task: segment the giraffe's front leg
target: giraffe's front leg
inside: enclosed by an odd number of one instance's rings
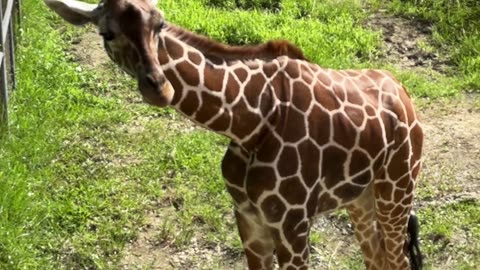
[[[269,230],[264,226],[252,207],[245,207],[245,208],[236,210],[235,215],[237,222],[238,228],[244,249],[247,260],[248,268],[251,270],[273,270],[274,268],[273,264],[274,244]]]
[[[307,270],[309,265],[309,235],[311,222],[306,216],[304,209],[299,208],[297,209],[291,209],[286,212],[284,221],[276,228],[271,228],[271,233],[274,240],[277,258],[281,270]]]
[[[265,224],[264,218],[257,215],[258,211],[263,212],[264,210],[258,210],[252,207],[248,207],[247,209],[237,210],[236,215],[238,227],[247,259],[249,269],[264,269],[273,270],[273,251],[276,251],[277,260],[281,270],[307,270],[309,261],[309,247],[308,243],[310,226],[309,220],[301,218],[303,210],[295,209],[288,212],[286,222],[274,224]]]
[[[280,269],[287,270],[306,270],[308,266],[309,249],[308,242],[310,227],[310,221],[307,215],[307,211],[303,205],[287,200],[292,198],[288,194],[295,191],[291,189],[297,188],[294,184],[289,190],[281,189],[285,192],[278,191],[283,179],[278,179],[275,171],[275,167],[267,163],[256,162],[254,159],[248,170],[246,178],[246,188],[248,199],[260,219],[259,223],[263,224],[273,241]]]
[[[248,268],[252,270],[273,270],[273,264],[274,244],[269,230],[266,228],[258,215],[258,210],[253,207],[248,198],[246,190],[246,178],[249,158],[247,153],[243,152],[236,144],[231,143],[224,157],[222,164],[222,172],[225,179],[226,185],[229,192],[233,198],[236,206],[235,215],[240,236],[244,249],[247,260]]]
[[[353,202],[347,207],[352,222],[354,226],[356,237],[359,243],[364,256],[364,262],[367,270],[385,270],[385,251],[382,234],[378,228],[376,221],[374,196],[373,191],[373,187],[372,185],[364,191],[362,195]]]

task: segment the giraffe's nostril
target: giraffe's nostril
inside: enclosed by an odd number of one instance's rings
[[[105,31],[107,32],[101,32],[100,35],[107,41],[113,41],[111,40],[115,39],[115,35],[114,33],[110,31]]]
[[[157,84],[156,80],[153,79],[152,76],[148,76],[150,75],[146,76],[146,81],[149,86],[154,87],[154,88],[158,86],[158,82]]]

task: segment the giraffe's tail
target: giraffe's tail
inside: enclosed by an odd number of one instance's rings
[[[413,270],[421,270],[423,267],[423,258],[420,250],[418,234],[419,230],[419,225],[418,218],[413,211],[410,215],[408,223],[408,241],[407,245],[409,256],[411,268]]]

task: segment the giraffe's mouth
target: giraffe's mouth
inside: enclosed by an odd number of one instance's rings
[[[172,101],[174,94],[174,90],[171,84],[163,75],[155,76],[148,75],[143,78],[138,80],[139,82],[139,89],[145,102],[151,105],[159,107],[164,107],[170,105]]]

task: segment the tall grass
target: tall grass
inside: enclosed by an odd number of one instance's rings
[[[206,225],[219,224],[230,205],[217,170],[210,169],[218,164],[224,142],[214,136],[197,133],[182,135],[180,131],[167,129],[170,111],[160,111],[135,102],[129,103],[126,98],[139,100],[139,95],[132,92],[136,85],[114,70],[86,70],[73,61],[68,49],[82,30],[68,27],[39,1],[23,2],[23,18],[17,53],[19,82],[18,90],[12,94],[9,134],[2,139],[0,151],[0,269],[117,269],[123,246],[134,237],[143,220],[144,212],[153,207],[165,206],[173,194],[163,197],[166,185],[176,185],[179,194],[190,206],[180,212],[180,231],[179,242],[187,243],[193,216],[198,216]],[[136,132],[132,122],[140,122],[147,126],[143,132]],[[174,141],[183,140],[190,148],[178,149]],[[223,198],[213,205],[207,204],[215,195]],[[168,177],[170,171],[184,170],[183,174]],[[172,153],[182,153],[180,162],[172,157]],[[186,165],[198,171],[187,174]],[[195,190],[203,190],[204,196],[196,196]],[[193,144],[196,135],[201,143]],[[193,209],[190,205],[203,205]],[[155,119],[164,114],[166,118]],[[198,155],[192,153],[197,148]]]
[[[279,38],[288,39],[302,48],[311,60],[325,67],[340,68],[351,68],[362,63],[374,60],[376,58],[381,39],[379,34],[363,28],[358,19],[362,6],[357,0],[337,1],[298,1],[286,0],[281,2],[282,9],[278,12],[263,12],[262,4],[254,5],[256,1],[245,1],[258,8],[252,10],[236,9],[226,10],[222,8],[205,7],[201,1],[192,1],[180,0],[178,1],[165,1],[161,3],[161,8],[165,11],[167,19],[195,32],[205,34],[214,39],[231,44],[244,44],[259,43],[266,40]],[[210,4],[222,7],[224,2],[210,1]],[[215,20],[207,20],[203,18],[215,18]]]
[[[335,0],[317,1],[303,0],[299,1],[287,0],[281,1],[280,10],[266,12],[260,4],[249,10],[235,8],[227,9],[219,1],[208,1],[209,5],[205,6],[202,1],[194,1],[181,0],[177,1],[165,1],[161,3],[161,8],[165,11],[166,19],[182,26],[195,32],[204,34],[216,40],[233,44],[241,44],[259,43],[267,40],[281,38],[290,40],[301,48],[309,59],[323,67],[330,68],[386,68],[402,78],[412,94],[416,96],[435,98],[445,96],[451,96],[459,93],[459,81],[455,78],[438,75],[431,77],[420,75],[414,72],[403,72],[393,67],[383,67],[377,61],[383,48],[381,33],[366,29],[363,25],[364,20],[369,14],[365,2],[357,0],[349,0],[341,1]],[[207,20],[203,18],[215,18],[215,20]]]
[[[45,7],[42,1],[24,1],[22,7],[24,16],[19,38],[20,42],[17,49],[18,71],[19,79],[17,91],[13,92],[10,109],[10,125],[9,134],[2,139],[0,151],[0,269],[58,269],[60,261],[59,250],[71,234],[75,233],[75,224],[82,226],[77,220],[82,218],[82,212],[77,209],[86,205],[74,204],[74,194],[65,200],[59,198],[60,190],[66,188],[70,191],[75,189],[62,186],[63,177],[55,163],[64,153],[66,140],[71,137],[82,123],[90,122],[97,123],[108,118],[108,122],[114,121],[116,112],[112,110],[114,103],[106,101],[82,91],[81,87],[85,82],[85,78],[68,59],[65,49],[67,39],[73,35],[71,30],[64,27],[58,28],[58,22]],[[76,166],[74,162],[64,166],[71,167]]]
[[[69,100],[76,97],[64,94],[60,90],[71,90],[71,86],[65,81],[78,81],[78,77],[73,67],[59,60],[63,54],[63,49],[60,45],[58,32],[53,30],[43,14],[45,10],[35,1],[23,2],[24,11],[28,11],[29,17],[23,20],[24,28],[20,38],[22,42],[18,49],[18,57],[19,83],[17,92],[13,95],[10,110],[11,120],[9,137],[3,139],[0,154],[0,192],[1,196],[0,213],[0,269],[34,269],[48,258],[42,257],[37,247],[45,244],[42,227],[48,212],[48,203],[43,204],[40,181],[49,177],[49,164],[57,147],[59,138],[64,131],[60,126],[68,124],[68,118],[54,116],[60,111],[67,112],[67,116],[74,117],[68,114],[69,107],[74,106]],[[57,80],[44,74],[58,74],[62,79]],[[76,93],[77,98],[81,99],[81,93]],[[43,28],[48,31],[42,32],[36,31]]]

